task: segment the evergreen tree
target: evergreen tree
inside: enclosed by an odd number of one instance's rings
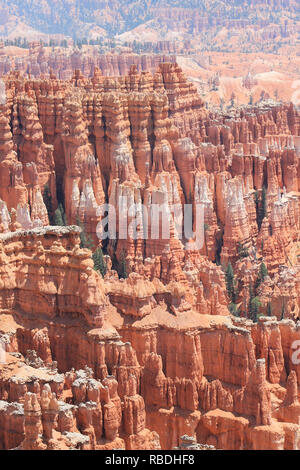
[[[282,321],[285,317],[285,304],[283,300],[283,303],[281,313],[281,319]]]
[[[63,220],[65,226],[69,225],[68,224],[67,219],[64,208],[62,205],[63,204],[60,204],[62,212]]]
[[[263,187],[261,195],[261,201],[259,198],[258,191],[255,192],[255,202],[258,228],[260,229],[262,224],[263,219],[267,216],[267,194],[266,189],[267,188]]]
[[[268,275],[268,271],[266,266],[264,262],[262,262],[260,268],[259,276],[261,280],[262,283]]]
[[[259,272],[257,278],[255,282],[255,293],[261,284],[269,274],[266,266],[265,263],[261,263],[259,270]]]
[[[94,268],[95,270],[100,272],[102,276],[103,277],[104,277],[107,271],[107,266],[104,260],[102,248],[100,247],[98,248],[97,248],[95,252],[92,256],[94,263]]]
[[[80,247],[82,248],[86,248],[92,250],[94,245],[93,246],[93,242],[90,236],[88,234],[87,236],[86,230],[84,224],[77,215],[76,221],[76,225],[77,225],[81,228],[80,239]]]
[[[59,204],[54,214],[54,225],[61,226],[65,226],[67,225],[66,220],[66,218],[63,206],[61,205],[63,204]]]
[[[239,315],[240,317],[240,312],[237,306],[238,305],[234,303],[230,303],[228,307],[229,310],[231,314],[238,317]]]
[[[118,274],[119,272],[119,277],[124,279],[128,278],[127,270],[126,265],[126,258],[125,253],[123,250],[121,257],[121,261],[120,259]]]
[[[259,225],[259,200],[258,191],[255,191],[254,198],[255,201],[256,215],[257,224]]]
[[[53,224],[53,217],[52,198],[51,193],[48,185],[47,183],[44,187],[43,195],[43,199],[46,207],[47,209],[50,226],[51,225]]]
[[[226,286],[228,295],[232,303],[235,303],[236,297],[235,288],[234,283],[235,285],[234,274],[233,269],[231,263],[229,262],[226,269],[225,276]]]
[[[263,186],[261,199],[261,203],[260,218],[259,216],[260,223],[259,227],[260,229],[263,219],[266,217],[267,213],[267,203],[266,192],[266,188],[264,187]]]
[[[271,304],[272,303],[268,302],[267,307],[267,314],[268,316],[272,316],[272,309]]]
[[[264,262],[262,262],[260,266],[260,268],[258,276],[255,283],[255,293],[260,285],[265,279],[268,275],[268,271],[266,266]]]
[[[216,265],[220,265],[221,257],[221,253],[223,245],[223,242],[224,230],[222,227],[219,234],[216,238]]]
[[[253,290],[252,284],[250,281],[249,290],[249,298],[248,317],[254,322],[256,322],[258,318],[259,311],[261,306],[261,303],[258,296],[255,296]]]
[[[254,321],[252,322],[257,322],[259,312],[261,305],[261,301],[260,303],[259,297],[252,297],[254,298],[250,299],[250,309],[251,319]]]
[[[254,297],[253,292],[253,288],[252,283],[250,280],[249,289],[249,296],[248,313],[248,318],[251,318],[251,302]]]
[[[247,247],[245,246],[240,242],[238,242],[238,254],[240,259],[243,258],[245,258],[249,256],[249,252]]]

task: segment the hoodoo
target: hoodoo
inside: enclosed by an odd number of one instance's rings
[[[194,54],[193,36],[205,34],[208,42],[214,33],[217,42],[229,30],[235,31],[227,41],[248,30],[250,44],[262,37],[275,41],[279,33],[276,25],[257,20],[253,29],[242,14],[248,2],[213,18],[202,11],[203,2],[191,2],[200,8],[166,8],[170,2],[159,2],[156,14],[147,8],[155,2],[136,2],[135,16],[147,19],[147,35],[152,39],[141,44],[135,39],[142,29],[137,19],[130,31],[118,31],[114,15],[108,16],[106,3],[100,17],[97,9],[93,23],[67,16],[87,34],[87,39],[64,35],[60,47],[54,34],[39,42],[11,44],[9,37],[0,50],[0,450],[153,450],[195,451],[200,450],[300,450],[300,327],[300,112],[296,102],[254,96],[262,80],[267,82],[264,62],[254,61],[259,73],[246,69],[233,90],[231,79],[226,81],[218,71],[208,75],[214,58]],[[139,466],[139,454],[110,453],[105,464]],[[296,15],[295,2],[274,0],[261,2],[257,6],[264,13],[274,7],[274,22],[286,3]],[[296,33],[299,22],[280,22],[282,41]],[[182,70],[192,61],[194,70],[208,71],[204,79],[188,76]],[[153,39],[159,20],[165,22],[165,41]],[[129,29],[123,2],[111,2],[121,4],[116,20]],[[79,18],[87,19],[97,2],[80,2],[91,4]],[[167,36],[178,24],[179,43]],[[220,106],[210,101],[219,93],[224,98]],[[6,57],[9,52],[14,58],[9,67]],[[247,105],[240,97],[248,92]],[[48,14],[38,23],[41,29]],[[206,96],[205,86],[213,88]]]

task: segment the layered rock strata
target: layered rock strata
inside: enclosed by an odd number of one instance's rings
[[[1,105],[0,131],[0,223],[0,445],[4,449],[106,449],[173,448],[183,445],[179,438],[185,434],[204,445],[220,449],[299,449],[298,398],[299,367],[297,358],[300,279],[299,250],[299,188],[300,116],[292,105],[263,105],[234,110],[231,115],[209,114],[193,85],[186,80],[177,64],[164,64],[154,73],[138,73],[134,66],[126,77],[104,78],[97,70],[90,80],[77,70],[71,80],[21,78],[16,72],[5,79],[5,103]],[[102,275],[96,271],[91,251],[84,247],[90,237],[94,250],[102,244],[105,266]],[[115,235],[101,241],[104,202],[109,204],[108,223],[116,222]],[[69,227],[48,226],[58,205],[64,208]],[[190,217],[192,233],[184,232],[186,219]],[[158,222],[158,237],[152,236],[152,222]],[[162,213],[154,213],[155,206],[162,207]],[[190,216],[183,210],[188,204]],[[162,232],[168,222],[168,233]],[[201,216],[197,225],[197,210]]]
[[[297,449],[299,429],[297,414],[300,410],[298,402],[298,366],[295,360],[295,342],[300,340],[298,328],[291,319],[278,322],[275,317],[261,317],[258,322],[229,316],[200,313],[185,301],[185,308],[178,307],[178,290],[164,285],[158,280],[152,282],[135,279],[132,273],[127,280],[113,282],[109,272],[104,280],[91,268],[87,250],[76,249],[79,239],[79,230],[73,227],[38,229],[1,235],[1,310],[0,323],[2,355],[0,371],[1,448],[44,449],[67,449],[158,448],[169,449],[180,445],[180,436],[187,433],[203,444],[223,449]],[[44,308],[42,298],[47,299],[48,309]],[[142,284],[135,293],[136,281]],[[102,309],[95,312],[95,303]],[[42,268],[39,262],[42,256],[44,260]],[[125,309],[126,302],[133,307]],[[29,256],[28,249],[35,250]],[[72,283],[72,292],[67,291]]]

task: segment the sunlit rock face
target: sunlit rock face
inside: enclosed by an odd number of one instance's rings
[[[0,120],[0,449],[170,449],[186,445],[224,449],[299,449],[298,364],[293,354],[299,338],[298,324],[300,299],[299,196],[300,115],[291,105],[264,105],[237,109],[230,115],[208,113],[197,91],[175,63],[162,63],[154,74],[132,68],[127,76],[105,77],[96,70],[90,79],[77,70],[68,80],[25,78],[15,72],[5,77]],[[102,245],[106,270],[96,271],[91,251],[83,245],[80,224],[93,252]],[[57,205],[64,206],[68,226],[50,226]],[[116,223],[115,237],[99,241],[105,228],[100,224],[106,216],[109,224]],[[157,222],[158,236],[152,237],[153,222]],[[109,204],[108,214],[103,213],[103,204]],[[191,232],[185,230],[190,216]],[[164,207],[158,215],[154,207]],[[201,223],[196,222],[200,207]]]

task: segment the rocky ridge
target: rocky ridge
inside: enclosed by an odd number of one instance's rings
[[[71,80],[25,78],[16,73],[7,75],[1,101],[0,138],[1,203],[0,264],[0,345],[6,359],[0,363],[0,445],[5,449],[85,448],[102,449],[173,448],[182,445],[181,436],[186,434],[204,445],[225,449],[299,449],[298,367],[293,355],[295,341],[299,341],[299,265],[298,261],[300,117],[293,105],[268,102],[223,113],[209,113],[193,85],[187,81],[177,64],[163,63],[155,74],[131,69],[128,76],[104,77],[97,69],[91,79],[76,71]],[[125,228],[120,215],[120,196],[127,197],[127,207],[136,202],[138,224],[146,231],[140,209],[142,203],[151,217],[151,203],[165,203],[170,223],[169,237],[135,238],[129,229],[127,238],[117,237],[102,243],[106,268],[104,278],[95,270],[90,250],[82,246],[81,228],[48,226],[59,203],[64,205],[68,224],[80,224],[97,248],[101,205],[108,201],[116,210],[120,230]],[[203,207],[204,240],[202,246],[192,248],[190,239],[180,237],[172,205]],[[115,270],[123,268],[121,279]]]

